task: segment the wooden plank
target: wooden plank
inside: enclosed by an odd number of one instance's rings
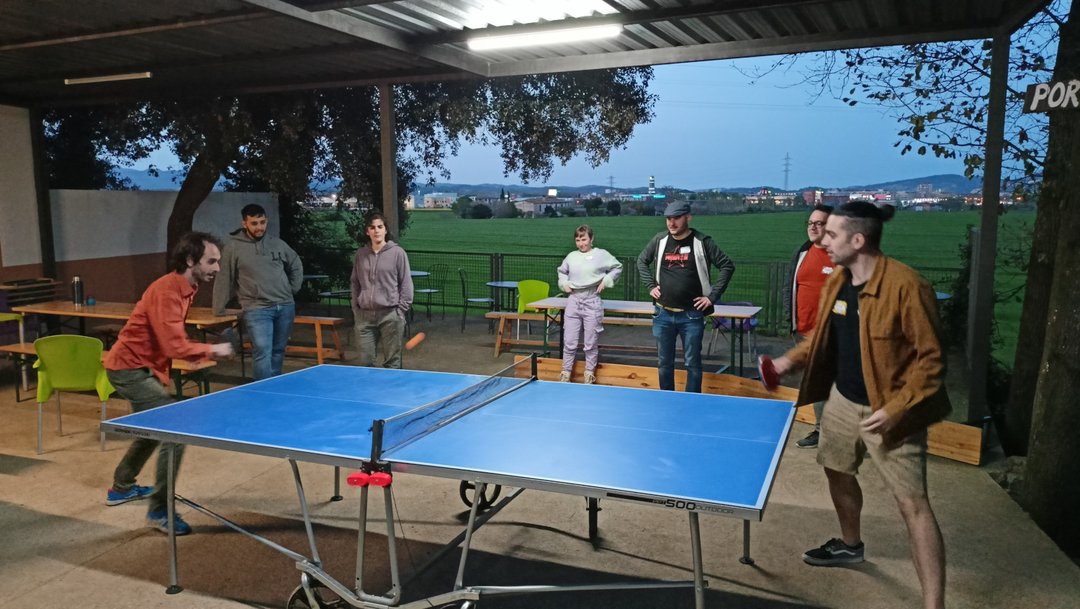
[[[782,386],[776,393],[768,393],[758,381],[727,374],[703,373],[702,389],[704,393],[729,395],[794,401],[797,397],[797,389]],[[597,384],[624,387],[654,389],[659,389],[658,373],[655,367],[640,366],[621,364],[599,363],[595,371]],[[558,381],[562,368],[561,360],[556,358],[538,358],[538,378],[543,380]],[[583,382],[584,362],[577,361],[571,376],[572,382]],[[675,370],[676,390],[685,390],[686,374],[685,370]],[[528,358],[522,356],[516,356],[515,362]]]
[[[983,440],[981,428],[951,421],[943,421],[928,427],[928,454],[975,465],[981,464],[981,451]],[[795,402],[798,397],[798,389],[782,386],[775,392],[770,393],[756,380],[726,374],[704,373],[702,385],[703,393],[789,400]],[[600,363],[595,371],[597,384],[623,387],[659,389],[658,373],[654,367]],[[562,368],[561,360],[553,358],[537,358],[538,376],[539,380],[558,381]],[[812,404],[799,406],[795,419],[803,423],[814,424],[815,420]],[[570,380],[579,383],[583,382],[584,362],[576,361]],[[675,370],[676,390],[684,391],[686,375],[685,370]],[[515,363],[528,357],[516,356]]]
[[[173,359],[171,362],[171,368],[181,372],[193,372],[216,366],[217,362],[213,360],[205,360],[191,361],[180,359]],[[28,342],[26,343],[16,343],[0,346],[0,353],[36,357],[36,352],[34,343]],[[108,350],[102,350],[102,359],[108,354]]]
[[[294,317],[294,324],[314,325],[315,346],[286,345],[286,353],[315,354],[317,363],[322,364],[326,358],[345,359],[337,327],[344,324],[344,318],[327,316],[302,315]],[[323,345],[323,328],[330,329],[333,347]]]

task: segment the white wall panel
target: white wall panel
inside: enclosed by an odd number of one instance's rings
[[[34,180],[29,113],[26,109],[0,105],[0,249],[5,267],[41,263],[41,255],[39,227],[37,219],[37,198]]]

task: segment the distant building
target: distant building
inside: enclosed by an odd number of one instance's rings
[[[769,203],[783,207],[791,207],[795,206],[797,200],[801,206],[804,197],[801,193],[789,192],[774,192],[767,188],[761,188],[758,193],[745,196],[745,203],[750,206],[765,204]]]
[[[423,198],[423,208],[451,208],[458,198],[457,193],[436,193],[438,192],[425,194]]]
[[[405,197],[404,202],[404,208],[407,210],[412,210],[416,208],[416,201],[414,195],[410,193]]]
[[[548,197],[544,196],[521,199],[514,201],[515,207],[524,215],[533,215],[535,216],[544,214],[549,206],[557,213],[564,210],[574,208],[576,204],[576,200],[572,198],[560,197]]]
[[[823,192],[822,199],[822,203],[833,207],[837,207],[852,201],[858,200],[890,205],[894,204],[892,193],[881,191],[834,191]]]
[[[802,192],[803,203],[808,206],[812,206],[820,204],[823,204],[823,199],[824,191],[816,189],[812,190],[807,190]]]

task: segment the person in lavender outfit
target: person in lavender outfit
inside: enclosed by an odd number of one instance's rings
[[[622,264],[606,250],[593,247],[594,231],[587,225],[580,225],[575,232],[575,243],[577,250],[568,254],[558,269],[558,284],[560,289],[569,296],[564,315],[564,338],[563,361],[560,381],[569,382],[579,343],[579,337],[582,337],[586,367],[583,381],[589,385],[595,382],[595,371],[598,360],[598,338],[603,329],[603,306],[600,295],[607,288],[612,287],[622,272]]]

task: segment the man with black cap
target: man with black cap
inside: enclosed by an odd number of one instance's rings
[[[729,282],[736,265],[720,250],[710,237],[690,228],[691,206],[685,200],[669,203],[665,210],[667,230],[656,235],[639,255],[637,262],[638,273],[654,301],[653,334],[657,341],[659,383],[662,390],[674,390],[674,366],[676,337],[681,340],[684,352],[684,361],[687,372],[686,391],[700,393],[702,378],[701,351],[705,317],[710,314]],[[717,281],[710,285],[710,264],[719,270]]]

